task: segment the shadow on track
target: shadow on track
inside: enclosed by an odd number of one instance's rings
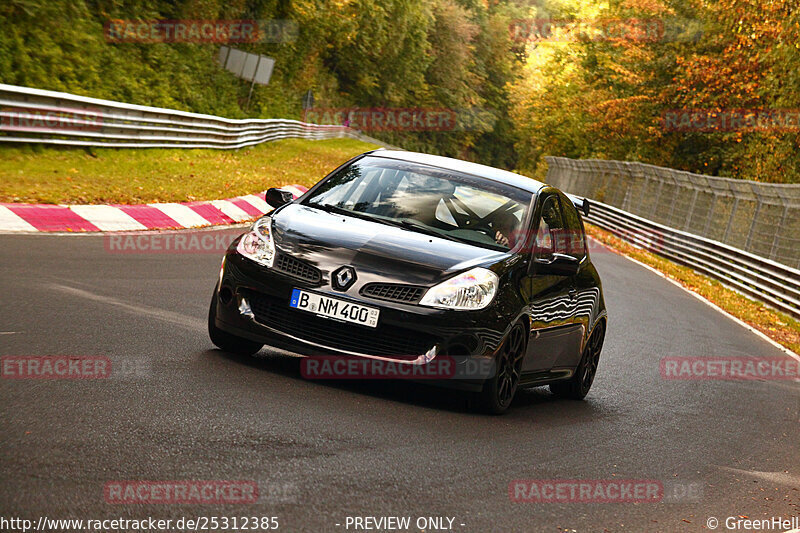
[[[427,384],[423,381],[398,380],[386,379],[364,380],[307,379],[301,375],[301,358],[280,350],[268,351],[263,349],[257,356],[242,356],[215,349],[203,352],[204,356],[223,359],[254,370],[265,371],[293,380],[370,397],[419,407],[489,418],[494,418],[477,411],[473,406],[473,393]],[[564,425],[584,423],[595,420],[602,414],[608,416],[608,412],[590,398],[585,401],[564,400],[555,396],[545,387],[518,390],[509,412],[500,418],[504,420],[535,417],[537,422]]]

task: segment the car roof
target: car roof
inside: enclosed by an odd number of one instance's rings
[[[387,150],[381,149],[365,153],[369,156],[394,159],[428,165],[451,170],[458,172],[477,176],[516,187],[534,194],[547,185],[538,181],[519,174],[484,165],[452,158],[421,153],[396,150]]]

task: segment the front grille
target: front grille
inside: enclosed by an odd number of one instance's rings
[[[411,285],[380,283],[371,283],[364,286],[360,291],[362,295],[381,300],[392,301],[406,303],[415,303],[420,300],[426,288]]]
[[[369,355],[405,357],[422,355],[435,345],[437,340],[434,336],[409,329],[380,324],[376,328],[340,322],[317,316],[311,313],[290,308],[287,300],[248,291],[247,296],[256,321],[291,336],[331,348]]]
[[[321,281],[321,272],[316,268],[304,262],[289,255],[283,254],[279,254],[276,259],[274,267],[276,270],[295,278],[313,283],[317,283]]]

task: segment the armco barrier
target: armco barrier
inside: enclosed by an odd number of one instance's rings
[[[722,243],[665,226],[600,202],[591,201],[591,209],[587,221],[596,225],[635,245],[686,266],[717,280],[724,285],[765,303],[796,318],[800,318],[800,271],[768,259],[763,258]]]
[[[779,231],[799,222],[797,217],[789,216],[797,210],[800,186],[740,183],[736,180],[700,176],[644,164],[612,161],[583,161],[548,157],[548,182],[568,192],[595,199],[588,220],[637,245],[695,269],[743,293],[800,318],[800,271],[783,263],[796,261],[800,242],[794,230],[785,236]],[[284,138],[320,139],[349,137],[383,144],[347,127],[309,124],[294,120],[272,119],[233,119],[91,98],[64,93],[0,84],[0,142],[127,148],[192,148],[235,149]],[[706,237],[678,230],[626,211],[619,207],[646,212],[675,226],[673,219],[685,221],[684,229],[695,229],[698,220]],[[742,248],[750,249],[763,243],[769,254],[782,262],[774,261],[710,238],[721,232],[721,240],[728,241],[741,233],[744,238]],[[748,229],[742,231],[739,212],[748,218],[749,212],[739,205],[754,205]],[[696,217],[701,196],[710,198],[709,205]],[[690,197],[688,208],[676,209],[678,197]],[[732,199],[730,208],[723,210],[716,205]],[[596,201],[607,198],[621,206],[617,207]],[[725,224],[715,224],[720,215],[727,218]],[[769,210],[770,218],[762,220]]]
[[[547,157],[548,168],[547,182],[565,191],[599,201],[672,228],[720,242],[794,268],[800,268],[800,184],[781,184],[703,175],[636,162],[585,159],[578,160],[561,157]]]
[[[379,144],[383,143],[344,126],[310,124],[294,120],[274,119],[231,119],[214,116],[78,96],[66,93],[0,84],[0,142],[27,143],[41,143],[55,145],[118,148],[184,148],[235,149],[275,140],[288,138],[323,139],[347,137]]]

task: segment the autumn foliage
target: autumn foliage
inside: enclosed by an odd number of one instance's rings
[[[794,127],[719,129],[665,128],[664,113],[685,110],[726,113],[735,110],[770,112],[774,109],[791,112],[800,110],[800,7],[792,0],[719,0],[713,1],[629,0],[607,4],[596,2],[582,3],[580,9],[569,3],[555,3],[548,8],[571,17],[662,18],[665,29],[663,36],[654,42],[628,39],[583,40],[566,43],[537,43],[529,47],[525,71],[512,90],[514,124],[519,135],[517,145],[522,167],[541,174],[544,155],[641,161],[708,174],[773,182],[800,182],[800,127],[794,122]]]
[[[310,90],[315,109],[449,109],[457,118],[458,127],[440,131],[379,131],[374,134],[386,142],[412,149],[469,159],[543,176],[545,155],[639,161],[715,175],[775,182],[800,182],[800,126],[776,128],[713,128],[665,124],[665,119],[697,110],[700,117],[728,116],[735,110],[765,114],[777,111],[791,118],[800,107],[800,6],[796,0],[364,0],[47,0],[8,0],[0,5],[0,82],[238,118],[263,117],[301,118]],[[217,43],[109,42],[103,30],[111,20],[186,20],[290,20],[297,28],[296,39],[285,42],[242,42],[235,46],[276,59],[271,83],[254,89],[217,65]]]

